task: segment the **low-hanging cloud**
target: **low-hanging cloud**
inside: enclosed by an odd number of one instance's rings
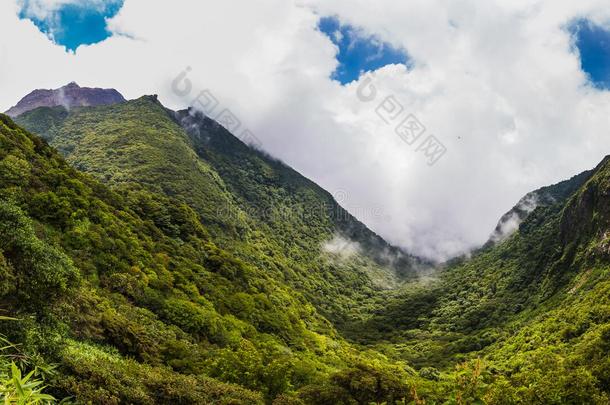
[[[0,3],[1,108],[6,109],[34,88],[55,88],[74,80],[84,86],[115,87],[130,99],[155,92],[168,107],[184,108],[197,94],[181,97],[172,92],[171,81],[188,66],[194,89],[209,89],[252,131],[265,149],[330,191],[345,190],[352,205],[380,214],[361,219],[384,238],[414,253],[441,261],[485,242],[501,216],[529,191],[553,183],[594,166],[610,149],[610,95],[589,85],[567,26],[574,19],[587,18],[603,25],[610,20],[610,10],[605,1],[467,1],[415,0],[411,1],[317,0],[286,1],[278,0],[202,3],[194,1],[152,2],[145,0],[127,0],[119,14],[107,23],[112,31],[121,34],[94,45],[79,47],[75,54],[69,54],[43,36],[29,20],[18,20],[15,1]],[[356,95],[366,75],[346,86],[330,79],[337,66],[335,44],[317,28],[320,16],[337,16],[341,21],[408,52],[411,66],[389,65],[374,71],[374,84],[380,98],[368,104]],[[376,112],[377,103],[392,94],[406,112],[415,116],[448,150],[432,167],[416,148],[405,143]]]
[[[334,235],[332,239],[327,241],[322,244],[322,251],[333,254],[345,259],[348,258],[361,251],[360,245],[357,242],[351,241],[340,235]]]
[[[516,232],[520,225],[527,216],[539,206],[539,196],[537,192],[532,192],[527,194],[520,200],[514,208],[501,217],[494,231],[490,237],[490,241],[495,243],[503,241]]]

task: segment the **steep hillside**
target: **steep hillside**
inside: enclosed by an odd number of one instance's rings
[[[319,403],[330,398],[351,403],[357,400],[386,401],[410,396],[409,387],[415,377],[405,365],[395,365],[375,352],[360,352],[345,342],[307,300],[266,268],[244,262],[214,244],[195,210],[181,199],[135,187],[112,190],[86,174],[76,171],[43,141],[19,128],[6,116],[0,115],[0,308],[17,321],[0,320],[0,333],[17,346],[2,349],[5,354],[0,361],[0,383],[4,388],[10,360],[18,361],[25,371],[39,367],[38,375],[50,385],[48,392],[59,398],[71,395],[84,403],[259,403],[283,396],[279,403]],[[48,368],[49,361],[59,365],[54,372]]]
[[[219,231],[236,234],[243,231],[244,223],[239,224],[238,218],[217,215],[219,207],[225,207],[229,210],[237,210],[221,181],[209,165],[199,159],[192,149],[186,136],[172,121],[163,107],[151,96],[125,103],[98,108],[77,108],[69,112],[61,107],[36,109],[15,120],[31,131],[38,131],[77,169],[90,173],[110,186],[123,185],[129,187],[144,186],[151,191],[183,199],[200,213],[206,225],[219,228]]]
[[[425,266],[424,262],[390,245],[355,218],[338,204],[331,194],[280,161],[246,145],[213,120],[194,110],[190,109],[174,113],[176,119],[189,135],[199,156],[213,166],[223,179],[237,199],[243,209],[248,212],[258,225],[268,228],[270,234],[278,237],[284,244],[296,240],[303,240],[312,238],[311,228],[306,222],[312,219],[314,223],[328,222],[335,235],[349,242],[356,242],[360,251],[380,265],[390,267],[401,277],[413,277],[417,266]]]
[[[164,108],[153,95],[111,106],[78,108],[67,111],[61,107],[36,109],[18,117],[17,122],[42,136],[61,152],[73,166],[91,174],[112,187],[146,190],[179,199],[195,210],[212,235],[214,241],[248,262],[265,269],[303,293],[327,317],[339,327],[350,318],[359,316],[353,304],[363,302],[379,290],[396,286],[402,279],[416,276],[416,268],[424,264],[388,244],[339,206],[330,194],[285,165],[244,144],[215,122],[195,113],[184,111],[176,113]],[[326,249],[327,244],[339,241],[339,249]]]
[[[54,361],[60,365],[58,377],[50,379],[55,396],[75,395],[80,399],[103,398],[105,402],[160,403],[229,403],[322,404],[385,403],[516,404],[610,403],[610,159],[569,180],[531,192],[502,218],[491,241],[468,257],[457,258],[438,269],[437,277],[419,279],[413,275],[426,264],[392,247],[343,210],[329,193],[277,160],[242,143],[214,121],[191,110],[175,112],[164,108],[153,95],[134,100],[109,106],[65,108],[61,106],[40,107],[17,117],[17,122],[46,138],[68,161],[3,116],[0,162],[0,275],[1,308],[21,320],[17,327],[0,320],[6,338],[22,345],[17,354],[28,359],[29,365]]]
[[[410,285],[385,297],[365,322],[352,326],[359,331],[360,340],[396,358],[409,362],[432,381],[444,378],[437,370],[450,372],[454,365],[470,359],[469,365],[459,369],[476,383],[469,395],[489,403],[608,403],[610,399],[610,247],[610,159],[606,158],[597,168],[558,185],[543,189],[552,196],[529,213],[513,234],[503,241],[489,245],[469,259],[463,258],[447,265],[438,281],[425,285]]]

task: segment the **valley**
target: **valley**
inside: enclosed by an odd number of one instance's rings
[[[282,162],[240,141],[215,121],[194,110],[171,111],[153,95],[126,101],[121,97],[110,103],[75,101],[67,107],[51,99],[46,105],[32,105],[12,118],[0,114],[0,307],[9,319],[0,321],[0,332],[12,344],[0,364],[6,376],[17,359],[40,379],[55,398],[71,398],[79,403],[362,404],[509,404],[610,403],[610,159],[568,180],[530,193],[501,219],[489,242],[469,255],[436,265],[389,244],[341,207],[332,195]],[[342,241],[337,249],[324,248],[334,241]]]

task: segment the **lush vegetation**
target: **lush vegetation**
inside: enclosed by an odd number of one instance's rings
[[[0,331],[11,344],[5,363],[0,363],[3,399],[15,394],[15,382],[33,371],[33,393],[77,402],[108,403],[228,403],[325,404],[414,403],[497,404],[608,403],[610,390],[610,180],[610,164],[604,160],[595,170],[545,189],[541,205],[531,213],[520,212],[525,219],[516,233],[501,243],[489,244],[469,258],[459,258],[439,269],[436,278],[417,280],[415,269],[426,264],[388,245],[340,207],[331,195],[283,164],[243,144],[213,121],[189,111],[169,112],[152,96],[124,103],[96,108],[40,108],[18,117],[17,123],[41,135],[65,157],[3,115],[0,122],[0,309],[16,321],[0,322]],[[349,256],[325,251],[325,243],[339,236],[359,246]]]
[[[429,399],[436,396],[444,378],[460,378],[461,371],[450,373],[456,365],[483,359],[481,365],[466,372],[472,384],[473,374],[477,374],[477,395],[484,403],[608,403],[610,390],[609,380],[610,280],[608,229],[608,197],[610,170],[609,161],[604,161],[591,176],[579,179],[581,186],[574,194],[539,207],[529,214],[516,233],[502,244],[488,246],[469,259],[463,258],[450,263],[437,281],[426,285],[409,285],[384,297],[365,322],[353,325],[351,336],[364,344],[372,345],[392,358],[404,360],[419,370],[421,376],[440,383],[426,387]]]
[[[303,295],[284,280],[291,275],[281,273],[289,265],[271,251],[255,260],[249,259],[259,250],[241,251],[241,258],[218,246],[209,234],[225,232],[225,236],[216,238],[228,246],[230,225],[217,230],[198,208],[196,196],[165,192],[160,181],[150,185],[133,177],[110,188],[69,165],[41,139],[27,133],[3,116],[0,170],[2,181],[0,212],[4,310],[21,321],[5,331],[11,341],[20,342],[22,350],[30,357],[57,364],[60,375],[50,383],[56,397],[71,395],[82,401],[153,403],[261,402],[281,396],[281,401],[296,401],[300,395],[317,397],[317,390],[327,390],[352,401],[359,393],[340,377],[351,370],[368,383],[384,379],[396,383],[378,392],[377,383],[365,389],[377,397],[397,397],[409,390],[409,369],[373,352],[360,351],[343,340],[332,326]],[[360,284],[373,291],[363,270],[359,271]],[[333,268],[334,259],[327,257],[319,268]],[[312,282],[322,282],[321,276],[311,275]],[[195,173],[207,175],[200,164]],[[138,101],[151,106],[151,99]]]
[[[341,208],[330,194],[285,165],[249,148],[212,120],[185,111],[177,113],[167,110],[151,95],[125,103],[103,107],[74,109],[68,114],[62,113],[62,107],[36,109],[19,117],[18,123],[33,131],[38,131],[50,121],[54,123],[42,136],[61,152],[72,166],[91,174],[115,189],[140,190],[177,199],[192,208],[218,245],[232,252],[238,257],[263,269],[304,294],[324,316],[339,324],[353,313],[354,302],[362,302],[380,290],[397,284],[401,278],[413,276],[412,265],[416,260],[390,246]],[[357,243],[362,251],[346,260],[337,260],[336,255],[321,255],[321,246],[337,235]]]

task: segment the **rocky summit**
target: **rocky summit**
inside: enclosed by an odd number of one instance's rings
[[[109,105],[124,102],[124,98],[116,89],[109,89],[80,87],[76,82],[72,82],[58,89],[38,89],[33,91],[20,100],[17,104],[9,109],[6,114],[12,117],[17,116],[40,107],[48,107],[63,106],[68,109],[75,107]]]

